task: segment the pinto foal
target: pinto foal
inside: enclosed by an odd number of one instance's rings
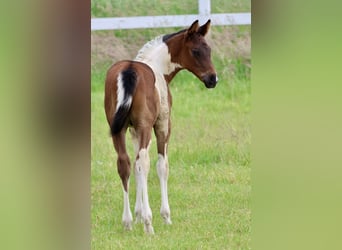
[[[152,212],[149,204],[147,183],[147,179],[150,167],[149,149],[151,142],[151,132],[153,128],[156,137],[158,154],[157,169],[161,187],[161,206],[160,213],[166,224],[171,224],[167,185],[169,169],[167,151],[170,132],[170,116],[172,100],[169,87],[169,83],[180,70],[187,69],[199,78],[207,88],[214,88],[218,80],[214,67],[211,61],[211,51],[204,38],[210,27],[210,20],[200,27],[197,20],[188,28],[175,33],[158,37],[144,45],[133,61],[121,61],[111,66],[107,73],[105,85],[105,109],[107,120],[110,126],[113,143],[118,156],[117,162],[118,172],[122,181],[123,187],[124,206],[122,220],[125,229],[130,230],[132,226],[132,215],[129,202],[129,194],[130,160],[126,150],[125,139],[127,128],[129,128],[134,145],[136,159],[134,168],[136,180],[136,194],[135,213],[137,222],[143,222],[145,232],[150,233],[154,232],[152,224]]]

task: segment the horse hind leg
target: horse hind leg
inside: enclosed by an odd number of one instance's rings
[[[144,224],[144,229],[146,233],[153,234],[154,230],[152,224],[152,211],[149,204],[148,192],[147,181],[150,168],[149,148],[151,143],[151,129],[143,129],[138,136],[139,140],[139,151],[136,159],[135,168],[137,187],[137,199],[136,208],[141,205],[141,217]]]
[[[141,178],[137,169],[139,168],[135,167],[136,187],[136,199],[135,208],[134,212],[135,212],[136,219],[135,223],[143,223],[142,214],[143,201],[142,198],[142,181],[140,180]],[[139,150],[139,142],[138,137],[134,128],[132,126],[129,130],[131,135],[134,148],[135,155],[136,159],[138,158]]]
[[[130,162],[129,157],[126,151],[125,144],[125,132],[121,132],[120,134],[116,135],[113,136],[113,142],[118,155],[117,164],[118,169],[118,173],[122,181],[123,189],[123,197],[124,205],[123,209],[122,222],[125,230],[131,230],[132,228],[132,214],[130,209],[129,196],[129,188],[130,166]]]

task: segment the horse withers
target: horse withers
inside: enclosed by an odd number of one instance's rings
[[[156,137],[158,157],[157,166],[157,172],[160,180],[161,192],[161,204],[160,213],[166,224],[171,224],[170,209],[168,199],[167,183],[169,170],[168,157],[167,153],[171,127],[170,118],[172,99],[169,87],[169,83],[180,70],[186,69],[194,74],[204,83],[207,88],[214,88],[218,80],[217,75],[211,60],[211,50],[205,40],[205,36],[210,28],[210,20],[200,27],[197,20],[188,28],[172,34],[159,36],[144,45],[134,60],[127,60],[118,62],[111,66],[107,73],[105,84],[105,110],[108,123],[109,123],[114,147],[118,157],[117,162],[118,171],[123,187],[124,206],[122,220],[125,229],[131,230],[133,219],[129,202],[129,179],[131,170],[129,157],[126,150],[125,137],[128,127],[133,141],[136,157],[134,167],[136,182],[136,194],[135,213],[137,222],[143,222],[145,232],[154,233],[152,222],[152,213],[149,203],[147,181],[150,165],[149,150],[151,142],[151,133],[153,128]]]

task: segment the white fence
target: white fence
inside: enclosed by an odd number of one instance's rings
[[[200,23],[203,23],[210,19],[212,25],[251,25],[251,13],[235,13],[211,14],[211,0],[198,0],[199,11],[198,15],[177,15],[155,16],[145,16],[125,17],[103,18],[91,18],[91,31],[100,30],[129,29],[144,28],[154,28],[177,27],[182,27],[190,25],[194,20],[198,19]]]

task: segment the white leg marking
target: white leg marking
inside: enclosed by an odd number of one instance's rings
[[[143,197],[142,196],[142,192],[143,188],[142,187],[141,170],[139,170],[137,169],[142,167],[137,165],[139,163],[136,163],[135,171],[136,183],[136,200],[135,207],[136,223],[141,223],[143,222],[142,217],[142,201]]]
[[[135,169],[136,187],[136,197],[135,210],[134,210],[136,218],[136,223],[141,223],[143,222],[142,217],[142,186],[141,173],[140,175],[137,167],[136,165]],[[135,129],[131,127],[129,130],[130,130],[131,135],[134,148],[135,156],[136,157],[138,156],[139,146],[139,144],[138,137],[137,137]]]
[[[166,224],[172,224],[170,217],[170,209],[168,199],[167,183],[169,170],[168,167],[168,162],[167,155],[165,155],[165,159],[162,154],[158,154],[157,171],[160,180],[161,192],[161,206],[160,213]]]
[[[124,204],[124,208],[123,212],[122,221],[123,224],[125,229],[127,230],[131,230],[132,228],[132,221],[133,221],[131,212],[130,207],[129,198],[129,194],[123,189]]]
[[[150,146],[146,149],[141,149],[138,154],[138,158],[135,165],[137,184],[137,191],[136,210],[138,213],[141,206],[141,217],[144,223],[144,228],[146,233],[150,233],[153,234],[154,232],[152,224],[152,212],[149,203],[148,195],[147,180],[148,175],[150,167],[150,161],[148,151]],[[142,199],[139,198],[142,197]]]

